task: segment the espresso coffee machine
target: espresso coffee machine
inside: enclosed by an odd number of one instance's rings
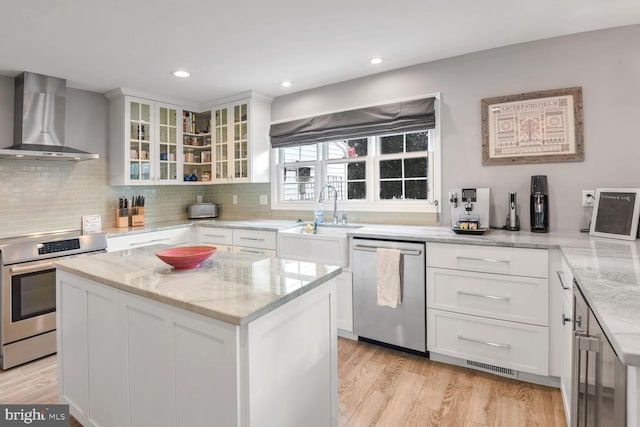
[[[489,228],[490,208],[490,188],[456,188],[449,191],[449,200],[451,212],[451,219],[452,227],[457,228],[469,227],[470,230],[486,230]]]
[[[549,201],[547,180],[547,176],[542,175],[531,176],[530,216],[531,226],[531,232],[549,232]]]

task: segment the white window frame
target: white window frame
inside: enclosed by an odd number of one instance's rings
[[[440,93],[405,98],[381,103],[350,108],[348,109],[365,108],[383,104],[407,101],[430,97],[435,98],[435,128],[431,132],[429,143],[429,147],[432,151],[427,152],[429,167],[432,172],[432,180],[428,182],[430,199],[426,200],[379,200],[379,180],[377,176],[379,161],[388,158],[403,158],[412,157],[414,153],[401,153],[380,155],[378,151],[377,137],[369,138],[367,156],[367,196],[365,200],[338,200],[338,209],[348,211],[401,212],[430,213],[440,213],[442,203],[441,148]],[[324,159],[323,147],[319,147],[319,159],[313,162],[316,168],[315,198],[311,200],[281,201],[279,178],[283,165],[279,163],[279,149],[271,149],[271,210],[307,210],[312,212],[317,203],[318,192],[324,183],[324,178],[326,174],[326,164],[333,163],[344,163],[352,161],[361,161],[365,158],[335,159]],[[324,200],[323,205],[325,209],[332,208],[333,200]],[[347,110],[341,110],[316,114],[317,115],[334,113]],[[282,120],[281,122],[304,118],[298,118]],[[300,162],[300,165],[307,164],[311,162]],[[422,152],[414,156],[421,156]]]

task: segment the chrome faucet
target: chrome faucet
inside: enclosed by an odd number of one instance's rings
[[[322,202],[323,193],[326,187],[333,190],[334,201],[333,214],[333,224],[337,224],[338,222],[337,209],[337,191],[335,187],[329,184],[326,184],[321,188],[318,199],[318,203]]]

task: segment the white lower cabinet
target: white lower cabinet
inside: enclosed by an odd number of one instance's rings
[[[571,425],[572,374],[573,348],[574,337],[573,328],[573,275],[569,267],[562,254],[558,252],[557,257],[558,264],[556,268],[553,284],[561,304],[561,312],[554,321],[559,325],[561,330],[559,342],[561,348],[560,355],[561,359],[560,364],[560,387],[567,421],[567,425]]]
[[[427,349],[435,359],[439,355],[452,357],[469,366],[513,376],[520,372],[546,377],[549,373],[549,267],[548,250],[427,242]]]
[[[107,238],[107,251],[110,252],[126,249],[130,249],[158,244],[162,244],[176,246],[186,246],[192,244],[191,230],[190,226],[183,227],[156,231],[147,231],[143,232],[126,234]]]
[[[195,234],[196,236],[195,245],[206,245],[215,246],[219,252],[231,252],[233,247],[233,242],[232,229],[226,228],[198,227],[194,227],[196,228]]]
[[[428,331],[427,335],[429,351],[468,360],[539,375],[548,375],[548,356],[544,350],[548,347],[548,329],[544,327],[492,319],[438,310],[429,310],[427,317]]]
[[[239,253],[249,253],[263,255],[272,258],[276,258],[276,231],[260,230],[214,227],[203,227],[199,226],[196,233],[197,239],[196,244],[203,245],[210,245],[214,246],[221,251],[229,251]]]
[[[352,271],[344,271],[341,274],[332,280],[336,281],[337,291],[337,325],[339,330],[352,334],[353,332],[353,301],[352,278]]]
[[[547,326],[549,318],[548,307],[548,283],[547,279],[518,276],[471,272],[439,268],[427,268],[427,276],[428,290],[427,299],[430,307],[443,310],[457,311],[475,315],[538,325]]]

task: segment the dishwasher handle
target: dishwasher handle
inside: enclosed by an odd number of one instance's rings
[[[353,246],[353,250],[358,250],[372,252],[376,252],[378,248],[384,248],[382,247],[375,246],[369,245],[364,245],[358,244]],[[422,250],[401,250],[401,254],[407,256],[418,256],[422,255]]]

